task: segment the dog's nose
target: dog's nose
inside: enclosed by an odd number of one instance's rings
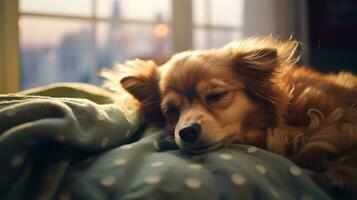
[[[198,140],[199,136],[201,132],[201,125],[197,123],[191,123],[180,130],[179,133],[180,138],[185,142],[189,143],[193,143]]]

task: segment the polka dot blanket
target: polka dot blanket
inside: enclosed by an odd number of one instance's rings
[[[120,103],[113,94],[94,86],[73,83],[46,86],[14,94],[0,95],[0,200],[30,199],[42,200],[49,199],[70,200],[79,199],[107,200],[116,199],[151,199],[156,200],[165,199],[202,199],[206,200],[215,199],[278,199],[287,200],[292,199],[305,200],[332,199],[312,181],[307,170],[301,169],[283,157],[252,146],[235,144],[223,149],[196,155],[189,155],[182,152],[166,136],[165,132],[145,124],[134,106],[129,103]]]

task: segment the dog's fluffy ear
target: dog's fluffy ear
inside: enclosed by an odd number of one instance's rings
[[[160,77],[158,71],[158,66],[152,61],[135,60],[126,62],[126,68],[128,68],[126,73],[124,73],[120,80],[121,86],[127,91],[136,99],[140,102],[141,111],[144,114],[148,121],[155,123],[157,125],[163,125],[165,122],[160,106],[161,99],[159,89],[159,83]]]
[[[265,70],[269,70],[273,69],[276,65],[278,56],[277,49],[271,48],[262,48],[264,49],[251,50],[253,51],[246,52],[242,54],[242,59],[245,64],[249,66],[248,67],[263,71]]]
[[[157,67],[155,63],[151,61],[133,60],[135,61],[129,61],[125,63],[129,66],[125,66],[132,69],[130,71],[123,75],[124,76],[120,79],[120,83],[124,89],[128,91],[132,95],[140,102],[146,102],[155,97],[159,96],[158,92],[158,88],[159,76],[157,71]]]
[[[286,72],[290,66],[295,65],[299,61],[303,46],[298,42],[293,40],[283,41],[269,37],[255,37],[251,38],[248,38],[244,40],[228,44],[224,49],[229,51],[235,68],[234,70],[240,73],[248,72],[255,76],[254,78],[261,78],[265,79],[278,74],[282,74]]]
[[[277,69],[278,65],[279,65],[278,60],[278,53],[276,49],[272,48],[261,48],[263,49],[258,49],[238,54],[233,58],[234,65],[234,69],[238,74],[243,75],[252,76],[256,79],[263,79],[270,78]]]
[[[235,64],[234,69],[239,77],[246,87],[246,93],[258,103],[258,107],[261,106],[261,112],[265,112],[263,122],[264,120],[263,126],[273,126],[277,125],[281,123],[285,112],[285,107],[287,103],[287,98],[282,94],[281,89],[275,84],[277,80],[276,74],[279,74],[278,71],[280,67],[278,62],[278,53],[276,49],[272,48],[263,48],[242,53],[239,57],[235,58]]]

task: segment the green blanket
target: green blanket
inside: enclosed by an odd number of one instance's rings
[[[14,94],[0,95],[0,199],[12,200],[21,199],[58,199],[62,200],[87,199],[216,199],[331,199],[309,178],[308,173],[284,158],[269,152],[250,146],[236,144],[224,149],[198,155],[188,155],[181,152],[166,136],[165,132],[145,124],[135,106],[111,93],[91,85],[72,83],[67,83],[38,88]]]

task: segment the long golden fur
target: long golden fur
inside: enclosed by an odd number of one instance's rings
[[[233,42],[219,49],[200,51],[188,51],[175,55],[166,63],[159,67],[152,61],[133,60],[118,66],[119,74],[114,71],[107,72],[107,74],[115,74],[111,80],[116,86],[116,81],[120,81],[121,85],[141,103],[141,109],[148,119],[160,124],[164,123],[169,133],[174,137],[177,144],[182,150],[193,153],[198,153],[214,149],[234,143],[240,143],[254,145],[282,155],[290,159],[300,166],[308,168],[319,173],[318,180],[330,186],[345,189],[352,191],[357,191],[357,78],[353,74],[345,72],[325,75],[308,68],[295,66],[300,56],[297,52],[300,43],[292,40],[282,41],[271,38],[249,38],[243,41]],[[188,132],[188,139],[182,134]],[[191,128],[194,123],[196,128]]]

